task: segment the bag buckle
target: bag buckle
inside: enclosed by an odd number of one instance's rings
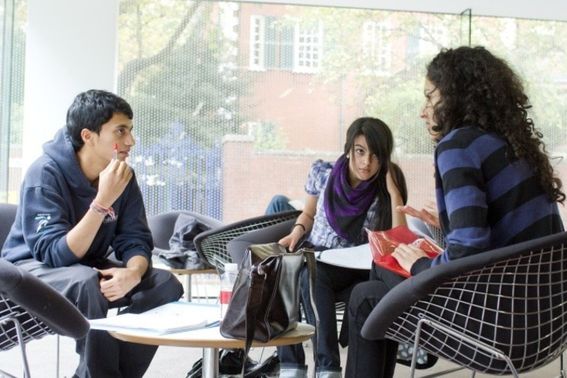
[[[252,270],[250,272],[250,277],[253,277],[254,275],[263,277],[264,281],[267,277],[267,272],[264,270],[262,265],[257,265],[259,266],[254,266]]]
[[[263,268],[262,264],[261,266],[260,264],[257,269],[257,273],[262,276],[263,276],[264,280],[267,276],[267,274]]]

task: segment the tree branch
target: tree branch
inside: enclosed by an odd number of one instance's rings
[[[125,94],[130,92],[132,84],[140,72],[146,68],[158,62],[171,53],[175,46],[177,41],[183,33],[195,15],[202,1],[194,1],[188,8],[186,13],[164,47],[159,52],[152,56],[136,58],[128,62],[118,77],[118,86],[119,92]]]

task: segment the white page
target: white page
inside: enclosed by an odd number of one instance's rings
[[[353,269],[370,270],[372,262],[372,257],[369,245],[368,243],[354,247],[331,249],[319,252],[315,254],[317,260],[331,265]]]
[[[183,301],[177,301],[160,306],[140,314],[134,314],[128,313],[100,319],[89,320],[92,329],[96,329],[112,331],[129,330],[140,330],[157,334],[164,334],[202,328],[215,323],[220,319],[220,308],[216,305],[195,304]]]

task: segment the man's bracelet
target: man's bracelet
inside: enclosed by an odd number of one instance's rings
[[[306,228],[303,224],[299,223],[295,223],[292,228],[292,230],[296,227],[298,226],[302,228],[304,233],[306,232]]]
[[[116,215],[112,207],[106,208],[102,206],[94,201],[92,201],[89,207],[95,212],[102,215],[108,216],[111,220],[115,220],[116,219]]]

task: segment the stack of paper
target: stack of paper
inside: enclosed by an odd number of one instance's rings
[[[372,257],[369,244],[363,244],[355,247],[331,249],[318,252],[316,252],[316,259],[322,262],[332,265],[353,269],[370,270],[372,263]]]
[[[220,308],[216,305],[193,304],[181,301],[166,304],[143,313],[137,314],[128,313],[100,319],[89,320],[92,329],[106,330],[111,331],[138,330],[158,334],[163,334],[186,331],[205,327],[217,323],[220,316]]]

